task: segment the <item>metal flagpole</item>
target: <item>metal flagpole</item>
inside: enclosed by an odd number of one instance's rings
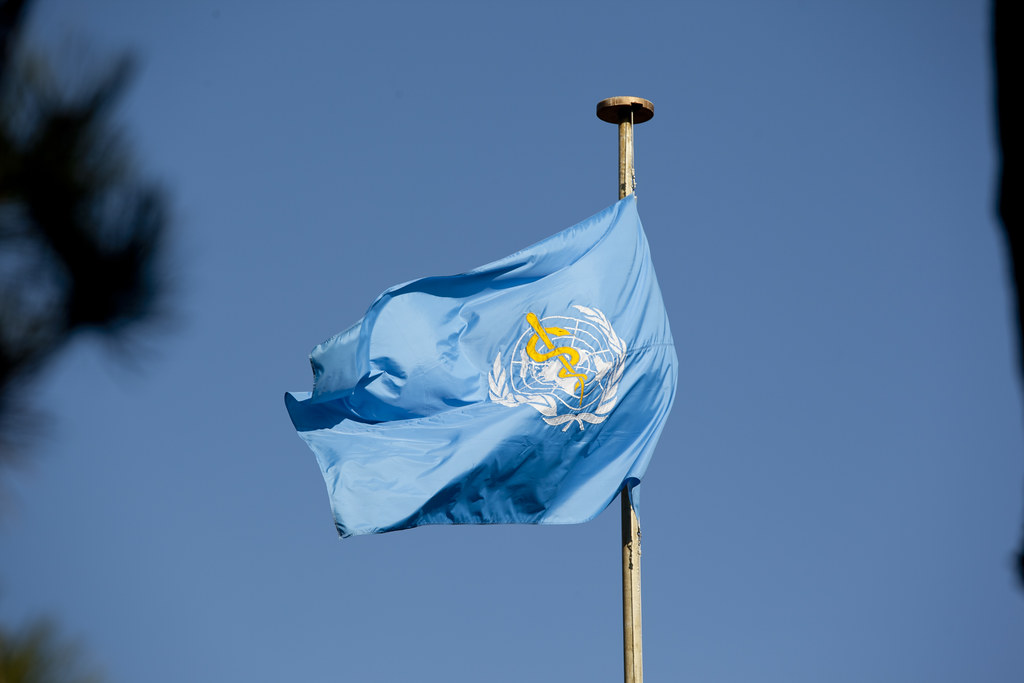
[[[643,683],[641,615],[640,560],[640,532],[638,520],[625,486],[621,493],[622,533],[621,537],[623,590],[624,682],[629,683]],[[649,121],[654,115],[653,104],[648,100],[636,97],[623,96],[604,99],[597,104],[596,114],[601,120],[618,125],[619,137],[619,199],[626,197],[635,190],[635,177],[633,165],[633,125]]]

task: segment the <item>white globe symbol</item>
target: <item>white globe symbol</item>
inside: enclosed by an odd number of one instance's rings
[[[576,411],[587,408],[600,400],[608,373],[619,359],[609,347],[609,342],[599,328],[587,320],[560,316],[549,316],[539,320],[545,329],[563,329],[567,334],[547,334],[552,347],[537,338],[532,328],[525,331],[515,343],[510,370],[510,379],[515,392],[526,397],[541,395],[551,396],[567,408]],[[535,351],[542,354],[551,354],[550,358],[542,362],[536,362],[527,354],[527,344],[533,339]],[[575,350],[578,355],[577,363],[571,364],[571,355],[566,353],[558,354],[553,352],[569,347]],[[584,379],[576,377],[576,373],[584,375]]]

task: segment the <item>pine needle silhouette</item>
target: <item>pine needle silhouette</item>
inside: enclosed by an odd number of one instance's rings
[[[93,329],[115,343],[126,343],[131,331],[162,316],[163,291],[160,264],[167,224],[166,204],[158,187],[137,179],[129,153],[111,121],[113,107],[131,78],[132,62],[122,58],[90,84],[73,88],[58,86],[43,60],[12,58],[12,46],[26,2],[4,3],[0,8],[0,466],[14,458],[17,431],[26,424],[25,385],[80,332]]]

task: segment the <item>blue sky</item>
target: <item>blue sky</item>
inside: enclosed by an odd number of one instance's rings
[[[30,37],[59,55],[137,53],[141,69],[119,112],[143,173],[167,186],[175,218],[171,259],[177,324],[149,338],[132,371],[95,339],[83,338],[24,393],[50,419],[32,467],[11,478],[0,533],[0,616],[6,624],[39,614],[54,615],[114,681],[614,681],[622,677],[618,510],[576,527],[426,528],[342,541],[336,537],[320,472],[284,413],[283,392],[309,389],[308,350],[359,318],[380,290],[415,277],[462,272],[526,246],[605,207],[617,198],[616,132],[593,115],[597,100],[632,94],[654,101],[656,117],[636,129],[638,198],[680,357],[680,391],[642,487],[645,670],[650,681],[1018,681],[1024,666],[1024,596],[1010,572],[1024,517],[1024,444],[1006,259],[994,212],[996,152],[987,2],[881,2],[295,3],[38,0],[30,18]]]

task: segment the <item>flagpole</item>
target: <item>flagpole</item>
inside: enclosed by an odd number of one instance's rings
[[[640,564],[640,530],[635,510],[630,499],[628,488],[624,486],[621,493],[621,515],[622,533],[621,537],[623,593],[624,683],[643,683],[641,611]],[[635,178],[633,162],[633,125],[649,121],[654,115],[653,104],[648,100],[636,97],[611,97],[597,103],[596,114],[601,120],[618,125],[619,136],[619,199],[626,197],[635,190]]]

